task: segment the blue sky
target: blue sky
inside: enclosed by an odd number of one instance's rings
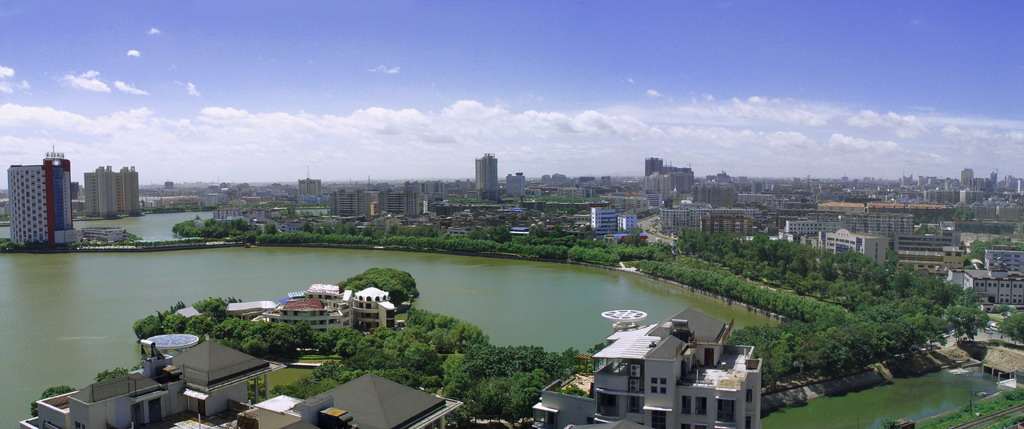
[[[1024,7],[1015,2],[612,2],[608,1],[234,2],[73,2],[0,0],[0,159],[8,164],[36,163],[52,145],[72,159],[77,174],[101,165],[136,165],[143,183],[168,180],[289,181],[305,175],[306,166],[324,180],[472,177],[473,159],[488,151],[498,154],[500,174],[641,174],[643,157],[659,156],[707,175],[722,170],[750,176],[898,176],[901,172],[954,177],[963,167],[1023,176],[1024,108],[1019,100],[1024,91]]]

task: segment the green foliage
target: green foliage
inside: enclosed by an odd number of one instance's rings
[[[997,238],[988,241],[976,240],[971,243],[970,248],[969,258],[973,259],[984,260],[985,258],[985,251],[996,246],[1005,246],[1015,250],[1024,250],[1024,243],[1014,242],[1007,238]]]
[[[881,429],[900,429],[901,427],[900,423],[896,419],[888,418],[884,418],[881,423]]]
[[[954,306],[947,309],[945,316],[958,341],[962,339],[973,340],[979,330],[983,329],[987,324],[989,320],[985,312],[976,307]]]
[[[407,272],[389,268],[371,268],[358,275],[351,277],[338,285],[345,289],[352,290],[357,292],[370,287],[375,287],[389,293],[392,301],[398,303],[409,301],[419,295],[414,278]]]
[[[164,329],[159,318],[156,316],[151,315],[138,320],[134,323],[132,328],[138,339],[143,339],[148,338],[156,335],[160,335],[164,333]]]
[[[915,426],[919,429],[933,429],[953,427],[995,413],[1024,402],[1024,390],[1018,389],[1001,393],[996,397],[979,402],[974,398],[968,397],[969,392],[964,392],[962,401],[965,405],[959,409],[936,418],[921,421]],[[998,424],[1004,422],[998,421],[986,427],[1003,428],[1013,423]],[[967,404],[973,400],[974,404]]]
[[[64,385],[56,386],[50,387],[44,390],[40,395],[39,399],[43,399],[68,393],[75,391],[76,389],[72,387]],[[32,417],[36,417],[38,414],[37,405],[35,401],[33,401],[30,406],[30,412]]]
[[[1024,342],[1024,313],[1016,312],[1005,318],[999,326],[999,330],[1016,342]]]
[[[94,378],[95,382],[100,382],[115,379],[121,377],[127,376],[129,371],[128,369],[121,367],[117,367],[111,370],[104,370],[97,374]]]

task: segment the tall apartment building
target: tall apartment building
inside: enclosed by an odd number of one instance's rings
[[[696,230],[701,229],[701,219],[713,215],[735,215],[747,217],[755,219],[760,216],[760,211],[752,208],[736,209],[712,208],[710,204],[683,204],[677,209],[660,209],[660,222],[662,231],[668,233],[675,233],[682,229],[691,229]]]
[[[134,167],[123,167],[119,172],[114,172],[110,166],[96,168],[94,172],[85,172],[85,207],[87,216],[102,217],[112,217],[119,213],[131,215],[136,215],[140,214],[138,175]]]
[[[369,216],[371,213],[371,197],[370,193],[359,190],[335,190],[330,195],[330,214],[337,216]]]
[[[476,159],[476,186],[478,199],[495,201],[499,200],[498,175],[498,162],[493,154],[488,153],[481,158]]]
[[[386,213],[410,215],[417,215],[421,213],[422,204],[420,204],[420,194],[414,191],[396,190],[381,191],[378,195],[378,211],[382,213]]]
[[[970,189],[974,178],[974,174],[973,169],[969,168],[964,168],[961,173],[961,177],[960,181],[962,186],[966,189]]]
[[[664,165],[662,158],[655,158],[651,157],[645,159],[645,177],[649,177],[655,173],[661,173]]]
[[[515,175],[509,174],[506,177],[506,194],[510,196],[521,196],[525,195],[526,181],[524,174],[518,171]]]
[[[714,207],[727,207],[735,205],[736,192],[735,188],[732,184],[720,183],[701,183],[693,185],[694,202],[699,203],[707,203]]]
[[[298,179],[298,195],[320,196],[322,193],[322,185],[320,179],[313,179],[308,178],[304,179]]]
[[[738,234],[746,236],[752,236],[754,228],[754,218],[742,214],[728,213],[710,213],[701,217],[700,224],[700,231],[711,234],[724,233]]]
[[[16,243],[63,243],[80,241],[80,234],[73,228],[72,219],[70,182],[71,174],[71,163],[60,153],[48,153],[42,165],[12,165],[8,170],[8,200],[7,211],[10,217],[10,232],[11,240]]]
[[[655,429],[708,429],[712,428],[757,429],[761,427],[761,361],[753,357],[754,347],[724,345],[734,325],[710,317],[693,309],[688,309],[653,325],[639,326],[646,314],[635,310],[621,310],[602,313],[604,317],[615,321],[615,332],[607,338],[605,347],[592,356],[596,363],[592,374],[580,374],[568,380],[556,381],[542,390],[540,401],[534,405],[534,427],[540,429],[560,429],[571,425],[628,422]],[[590,394],[585,397],[561,393],[557,389],[573,385]]]

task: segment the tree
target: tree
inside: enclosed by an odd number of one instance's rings
[[[189,318],[177,313],[172,313],[164,317],[162,324],[164,332],[169,333],[183,333]]]
[[[117,367],[111,370],[104,370],[97,374],[94,378],[95,382],[100,382],[114,379],[128,375],[128,369],[121,367]]]
[[[883,418],[881,425],[881,429],[900,429],[902,425],[896,420],[891,418]]]
[[[1002,323],[999,326],[999,331],[1008,336],[1014,341],[1019,342],[1024,342],[1024,313],[1018,312],[1012,314],[1004,319]]]
[[[139,340],[162,334],[164,333],[163,327],[158,317],[153,315],[150,315],[133,323],[133,330]]]
[[[988,318],[985,312],[975,307],[955,306],[946,309],[946,318],[950,325],[958,342],[962,339],[973,340],[979,330],[984,328],[987,324]]]
[[[267,223],[266,225],[265,223],[263,230],[264,234],[271,235],[276,234],[279,232],[275,223]]]
[[[52,397],[75,391],[76,389],[72,387],[64,385],[46,388],[42,393],[39,399],[43,399]],[[35,401],[33,401],[30,406],[31,416],[36,417],[38,414],[37,405]]]
[[[205,316],[200,315],[189,318],[184,332],[187,334],[195,335],[202,338],[213,331],[217,324],[210,318]]]

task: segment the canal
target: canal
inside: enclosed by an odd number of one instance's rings
[[[279,299],[312,283],[337,282],[372,267],[392,267],[412,273],[422,294],[415,304],[420,308],[454,316],[479,325],[497,345],[532,344],[559,351],[571,346],[583,350],[602,340],[610,331],[610,325],[598,315],[603,310],[629,308],[647,311],[654,321],[690,306],[720,319],[734,319],[738,327],[774,322],[715,300],[626,273],[571,265],[501,259],[384,251],[265,247],[254,249],[234,248],[168,252],[34,255],[22,254],[0,255],[0,333],[0,362],[5,365],[4,386],[0,391],[0,415],[10,424],[27,416],[29,403],[46,387],[61,384],[82,387],[99,371],[117,366],[132,367],[137,361],[137,348],[130,328],[132,321],[181,301],[189,303],[211,296],[234,297],[245,300]],[[884,417],[926,415],[954,408],[966,398],[962,392],[993,385],[989,380],[939,373],[843,396],[813,400],[810,405],[777,411],[765,419],[765,428],[818,427],[823,418],[841,415],[843,423],[863,421],[865,426]],[[74,226],[122,226],[146,240],[171,240],[170,225],[196,217],[197,213],[174,213],[102,221],[76,222]],[[836,411],[858,409],[858,415]],[[6,228],[0,228],[0,237],[7,237]]]

